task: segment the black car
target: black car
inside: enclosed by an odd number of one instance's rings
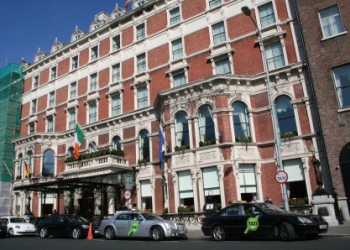
[[[1,220],[0,218],[0,237],[6,237],[7,233],[7,224],[5,220]]]
[[[62,236],[71,237],[77,239],[86,238],[89,230],[90,222],[85,218],[78,215],[70,214],[52,214],[52,215],[43,220],[39,221],[37,225],[37,232],[42,238],[46,238],[50,236]]]
[[[307,214],[299,214],[287,212],[274,205],[265,203],[237,203],[224,208],[213,215],[203,219],[201,229],[205,236],[212,236],[213,239],[217,241],[224,240],[227,238],[270,237],[278,237],[284,241],[290,241],[294,240],[296,236],[300,237],[315,238],[321,233],[326,233],[328,230],[328,224],[322,216]]]

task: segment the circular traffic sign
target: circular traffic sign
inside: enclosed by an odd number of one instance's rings
[[[277,171],[275,175],[275,179],[278,183],[283,184],[285,184],[288,180],[288,176],[287,172],[284,171],[284,170],[281,170]]]
[[[127,200],[131,199],[131,191],[129,190],[125,190],[124,192],[124,196],[125,200]]]

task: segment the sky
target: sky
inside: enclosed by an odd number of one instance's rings
[[[93,22],[95,15],[103,11],[110,15],[115,8],[116,4],[123,8],[126,0],[0,0],[0,69],[11,63],[20,63],[22,59],[32,64],[39,47],[43,53],[49,54],[52,46],[56,38],[64,44],[68,44],[76,26],[81,30],[88,32],[90,24]],[[131,3],[127,9],[131,10]]]

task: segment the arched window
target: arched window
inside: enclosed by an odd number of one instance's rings
[[[112,145],[113,149],[117,150],[121,150],[121,138],[118,136],[114,136],[116,137],[113,137],[112,141]]]
[[[28,161],[27,163],[29,168],[29,172],[32,173],[33,173],[33,165],[34,167],[33,158],[33,150],[32,152],[31,150],[27,152]]]
[[[215,134],[214,121],[212,116],[211,109],[209,105],[203,105],[199,110],[199,128],[200,138],[200,142],[205,143],[212,141],[211,142],[215,143]]]
[[[189,138],[189,133],[188,122],[186,118],[187,114],[185,112],[181,111],[182,112],[178,112],[175,117],[175,132],[176,146],[180,147],[184,146],[188,146],[190,145]]]
[[[23,157],[22,153],[18,155],[18,163],[17,174],[16,178],[22,178],[22,170],[24,166],[23,159]]]
[[[74,148],[73,147],[69,147],[68,150],[68,155],[69,157],[73,157],[74,155]]]
[[[247,107],[243,102],[237,101],[239,102],[236,102],[232,105],[233,109],[233,115],[234,129],[236,140],[236,142],[238,138],[250,138],[251,136],[251,132],[249,120],[248,115]]]
[[[149,160],[150,153],[149,150],[149,142],[148,131],[144,129],[145,130],[141,130],[139,134],[139,151],[140,161],[141,159],[145,160],[147,159]]]
[[[48,175],[53,175],[55,171],[54,150],[49,149],[44,152],[43,163],[42,170],[42,174],[43,176]]]
[[[91,142],[90,144],[89,142],[88,148],[90,153],[96,152],[97,150],[96,143],[95,142]]]
[[[297,135],[297,130],[294,112],[293,107],[291,103],[291,98],[285,95],[283,95],[278,97],[275,101],[276,105],[277,117],[281,136],[285,135],[283,134],[290,133],[291,136],[296,135]]]

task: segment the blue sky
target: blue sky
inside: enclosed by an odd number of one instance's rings
[[[0,0],[0,30],[1,34],[0,43],[0,69],[11,63],[20,63],[23,57],[26,61],[32,63],[39,47],[44,53],[49,53],[52,45],[57,37],[59,41],[65,44],[69,43],[70,38],[74,31],[76,26],[87,32],[96,14],[104,11],[110,15],[114,9],[117,3],[123,8],[126,0]],[[128,10],[132,9],[130,3]]]

